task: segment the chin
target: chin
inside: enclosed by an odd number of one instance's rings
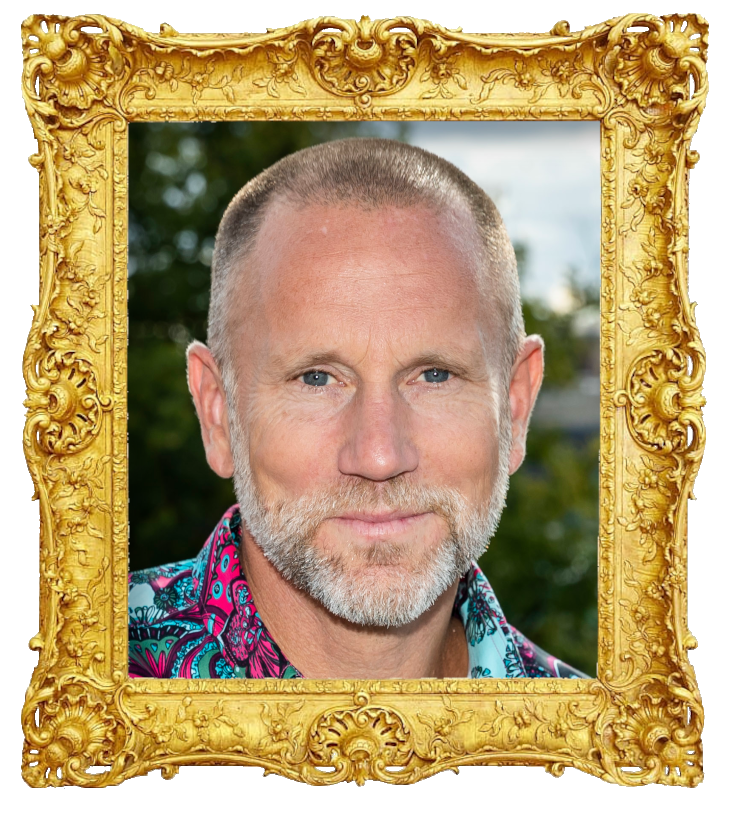
[[[333,614],[355,625],[374,627],[394,628],[408,625],[425,613],[462,574],[457,560],[446,545],[439,546],[420,566],[418,557],[394,542],[377,543],[362,552],[361,556],[350,555],[332,558],[317,554],[313,567],[304,576],[301,587]]]

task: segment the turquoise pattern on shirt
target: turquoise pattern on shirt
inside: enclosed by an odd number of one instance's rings
[[[240,566],[241,520],[237,505],[227,511],[196,558],[132,573],[129,577],[129,674],[133,677],[190,678],[300,678],[301,672],[288,661],[262,621]],[[479,567],[473,562],[469,571],[461,578],[453,609],[463,622],[468,646],[468,676],[472,678],[581,677],[586,676],[543,651],[508,624],[492,589]]]

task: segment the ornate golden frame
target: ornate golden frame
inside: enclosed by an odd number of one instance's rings
[[[687,291],[687,173],[699,158],[689,147],[706,95],[707,23],[697,15],[658,17],[634,14],[572,33],[564,21],[540,35],[468,35],[413,18],[374,21],[319,18],[261,35],[181,35],[165,24],[157,36],[104,16],[30,16],[22,25],[25,100],[39,149],[30,161],[40,172],[40,293],[24,358],[28,415],[23,441],[41,512],[40,630],[30,644],[40,654],[23,709],[23,776],[29,785],[105,786],[156,769],[171,778],[182,764],[250,764],[316,785],[373,779],[405,784],[463,764],[539,764],[557,776],[569,765],[616,783],[696,785],[701,779],[702,704],[686,651],[696,646],[686,623],[686,511],[704,445],[701,386],[705,360]],[[127,122],[198,119],[560,119],[601,121],[602,194],[599,680],[435,680],[401,681],[233,680],[129,680],[127,670]]]

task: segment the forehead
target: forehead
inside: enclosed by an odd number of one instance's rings
[[[455,333],[459,342],[470,332],[472,342],[478,334],[482,316],[475,262],[478,237],[472,216],[466,211],[435,211],[426,207],[386,207],[369,210],[350,205],[312,205],[300,208],[279,201],[270,206],[236,288],[232,309],[239,313],[238,303],[250,303],[248,320],[241,319],[242,325],[252,325],[252,342],[280,344],[321,340],[335,344],[374,337],[391,341],[413,335],[420,341]],[[238,332],[241,318],[232,310],[232,323]]]
[[[466,291],[475,286],[474,249],[480,241],[471,214],[461,209],[451,209],[443,213],[424,207],[387,207],[368,209],[347,205],[315,205],[299,208],[283,203],[272,204],[259,231],[253,253],[250,274],[260,292],[267,296],[286,287],[316,289],[323,281],[343,283],[343,291],[377,281],[414,284],[409,275],[421,275],[448,289],[462,286]]]

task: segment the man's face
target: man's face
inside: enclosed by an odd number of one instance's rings
[[[281,204],[271,206],[231,303],[230,338],[236,390],[230,423],[237,492],[247,529],[280,571],[339,615],[364,624],[400,625],[419,615],[482,553],[495,527],[505,494],[509,451],[500,451],[499,403],[490,339],[501,334],[482,310],[471,254],[464,249],[478,240],[471,217],[461,214],[454,223],[424,208],[363,211],[353,207],[312,206],[300,211]]]

